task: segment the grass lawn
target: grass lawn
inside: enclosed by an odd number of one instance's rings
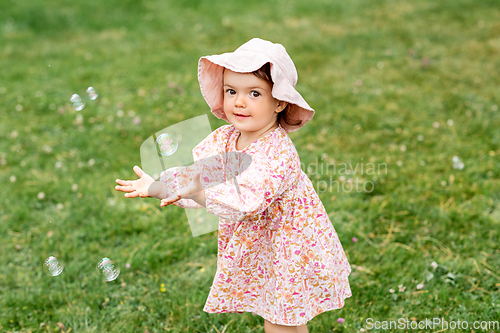
[[[135,179],[132,167],[140,164],[139,149],[143,141],[157,131],[184,120],[208,113],[213,130],[226,123],[213,116],[201,95],[197,79],[197,61],[201,56],[232,51],[255,36],[284,44],[300,74],[297,89],[317,113],[311,122],[290,136],[340,238],[353,269],[350,279],[353,294],[342,309],[320,314],[307,324],[310,332],[390,332],[374,326],[376,322],[409,320],[401,331],[431,331],[411,329],[410,323],[441,318],[449,322],[467,321],[465,332],[493,332],[494,328],[473,329],[474,322],[500,321],[500,78],[500,2],[492,0],[399,1],[335,0],[214,1],[130,0],[45,1],[0,0],[0,234],[0,332],[264,332],[264,319],[250,314],[208,314],[202,311],[216,270],[217,231],[192,238],[184,209],[172,206],[161,208],[157,199],[127,199],[114,189],[116,179]],[[104,257],[111,258],[120,271],[118,279],[107,283],[95,266]],[[88,86],[94,86],[99,97],[77,112],[68,100],[76,93],[83,97]],[[54,255],[65,269],[55,278],[43,271],[43,262]],[[458,156],[464,167],[454,165],[453,156]]]

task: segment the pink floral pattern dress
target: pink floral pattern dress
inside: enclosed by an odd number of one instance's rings
[[[251,165],[242,165],[241,156],[236,149],[236,141],[240,133],[233,125],[226,125],[217,129],[193,149],[194,162],[213,156],[223,156],[216,159],[221,166],[205,165],[201,174],[202,183],[213,185],[205,187],[206,211],[219,217],[217,271],[206,303],[203,310],[209,313],[238,312],[252,312],[275,324],[291,326],[303,325],[317,315],[323,312],[343,307],[345,298],[352,296],[348,279],[351,269],[336,232],[310,180],[301,169],[298,154],[286,131],[280,126],[246,147],[239,152],[251,157]],[[160,178],[167,183],[175,179],[177,185],[190,183],[195,168],[185,169],[172,168],[163,172]],[[181,199],[174,204],[186,208],[201,208],[197,203],[189,199]],[[234,176],[240,189],[236,188],[234,179],[224,180]]]

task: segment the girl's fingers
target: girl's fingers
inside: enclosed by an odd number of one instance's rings
[[[132,185],[132,182],[134,181],[128,181],[124,180],[116,179],[116,182],[121,185]]]
[[[161,208],[162,207],[172,204],[176,201],[178,200],[169,201],[167,200],[162,200],[161,204]]]
[[[139,195],[137,191],[135,191],[131,193],[127,193],[126,192],[125,197],[130,198],[134,198],[138,196]]]
[[[161,202],[161,206],[165,206],[173,203],[181,199],[181,194],[180,196],[179,191],[177,191],[177,194],[171,196],[165,199],[162,199]]]
[[[127,192],[132,192],[136,189],[132,186],[115,186],[115,189],[120,191]]]
[[[143,170],[138,166],[134,166],[134,168],[133,169],[136,174],[140,179],[144,174]]]

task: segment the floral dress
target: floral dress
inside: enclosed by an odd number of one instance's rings
[[[310,180],[301,169],[298,154],[286,131],[280,126],[241,150],[236,151],[236,141],[240,133],[233,125],[226,125],[217,129],[193,149],[195,165],[202,169],[200,179],[205,188],[206,208],[208,212],[219,217],[217,271],[206,303],[203,310],[209,313],[238,312],[252,312],[275,324],[291,326],[303,325],[317,315],[323,312],[343,307],[345,298],[352,296],[348,280],[351,269],[336,232]],[[175,181],[177,187],[190,182],[196,167],[190,168],[173,168],[163,172],[160,179],[166,182]],[[189,199],[181,199],[174,204],[184,208],[201,208],[197,203]],[[215,163],[196,164],[212,156]]]

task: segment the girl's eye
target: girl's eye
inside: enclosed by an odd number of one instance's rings
[[[252,97],[256,97],[260,96],[260,93],[256,91],[252,91],[251,94]]]
[[[228,89],[225,91],[231,95],[232,95],[236,92],[232,89]]]

